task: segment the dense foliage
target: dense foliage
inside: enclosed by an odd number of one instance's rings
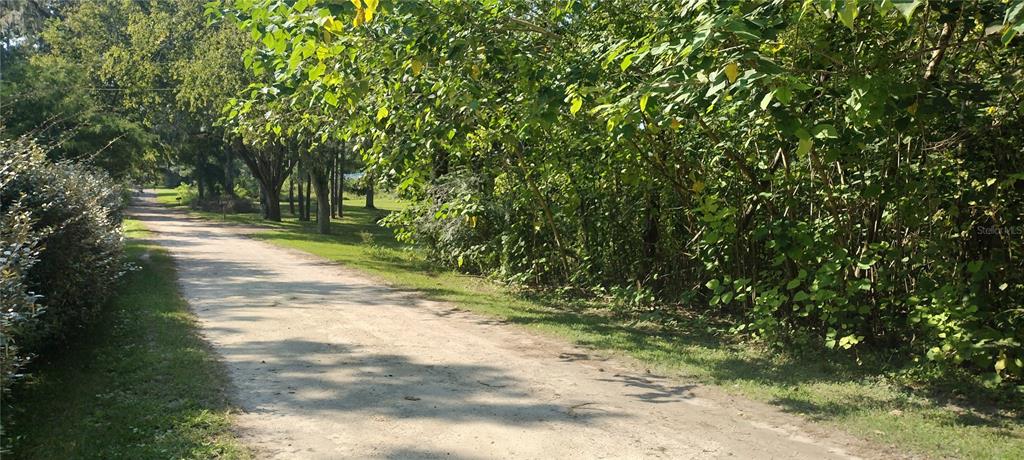
[[[1020,254],[1024,247],[1024,152],[1024,39],[1024,1],[825,0],[533,1],[354,0],[350,2],[238,0],[210,2],[212,16],[235,21],[258,42],[243,57],[257,81],[228,105],[226,119],[268,136],[314,143],[345,142],[359,150],[375,171],[417,200],[415,205],[390,220],[404,239],[430,246],[440,261],[525,284],[599,295],[617,295],[664,316],[678,304],[739,319],[736,330],[768,341],[855,351],[867,347],[908,350],[921,359],[982,370],[995,382],[1024,375],[1024,272]]]
[[[118,177],[139,176],[156,161],[153,148],[157,140],[139,123],[114,110],[97,93],[84,90],[91,85],[85,69],[50,55],[18,56],[5,62],[4,81],[0,88],[1,137],[14,138],[27,135],[48,146],[47,155],[54,160],[68,160],[91,164],[101,168]]]
[[[212,125],[217,111],[208,112],[210,105],[220,108],[223,91],[235,91],[245,76],[239,58],[243,37],[237,29],[208,26],[203,14],[203,0],[116,1],[102,0],[25,0],[11,4],[3,19],[14,18],[15,26],[0,32],[7,46],[0,47],[0,56],[4,61],[0,99],[0,137],[32,136],[46,145],[49,158],[89,164],[103,169],[115,177],[152,183],[159,172],[174,186],[182,177],[197,184],[203,198],[232,193],[241,164],[223,132]]]
[[[121,225],[121,214],[124,202],[123,190],[102,173],[84,166],[70,163],[54,163],[46,159],[43,149],[27,138],[0,141],[0,251],[0,301],[4,307],[0,319],[0,369],[5,389],[30,357],[74,332],[94,317],[123,269]]]

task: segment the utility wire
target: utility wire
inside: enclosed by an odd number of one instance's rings
[[[89,90],[98,91],[174,91],[178,88],[120,88],[98,87],[78,87],[77,89]]]

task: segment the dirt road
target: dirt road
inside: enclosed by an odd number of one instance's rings
[[[850,437],[810,425],[768,406],[727,396],[717,389],[652,375],[624,359],[603,359],[567,343],[391,289],[359,273],[300,252],[284,249],[244,237],[237,229],[190,218],[180,212],[154,205],[152,193],[133,212],[154,233],[153,240],[170,250],[177,263],[182,290],[200,320],[202,332],[227,365],[234,384],[233,394],[242,412],[236,419],[242,438],[264,458],[674,458],[846,458],[875,455]]]

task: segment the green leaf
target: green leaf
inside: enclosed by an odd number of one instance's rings
[[[840,338],[838,343],[839,347],[845,349],[849,349],[861,341],[864,338],[853,335],[849,335]]]
[[[404,180],[398,185],[397,189],[400,191],[404,190],[411,186],[415,181],[415,176],[410,176]]]
[[[711,86],[705,96],[707,98],[711,97],[725,89],[729,85],[729,81],[721,81],[716,84]]]
[[[631,65],[634,59],[635,55],[636,54],[631,54],[626,56],[620,64],[620,69],[623,71],[627,70]]]
[[[769,107],[773,97],[775,93],[776,92],[772,91],[766,94],[762,99],[760,103],[760,109],[765,110]]]
[[[998,360],[994,363],[994,368],[997,373],[1003,371],[1006,367],[1006,358],[1005,354],[1001,354]]]
[[[1024,0],[1015,0],[1013,4],[1008,8],[1005,16],[1004,23],[1012,25],[1019,21],[1024,22]],[[1018,27],[1024,26],[1024,24],[1017,24]]]
[[[325,73],[326,69],[325,64],[321,62],[316,66],[309,71],[309,80],[317,80]]]
[[[336,107],[338,102],[337,96],[334,92],[328,91],[324,93],[324,99],[327,103],[333,107]]]
[[[755,41],[762,40],[761,32],[747,25],[745,21],[741,19],[736,19],[726,24],[725,29],[746,40]]]
[[[295,49],[291,54],[288,63],[288,70],[291,71],[295,69],[301,63],[302,57],[299,49]]]
[[[912,17],[916,9],[923,3],[922,0],[890,0],[895,8],[900,11],[908,22]]]
[[[1004,46],[1008,46],[1009,44],[1018,32],[1016,28],[1010,27],[1006,27],[1001,37],[1001,42]]]
[[[852,30],[854,29],[854,22],[859,13],[858,0],[846,0],[843,9],[839,12],[838,16],[841,22],[847,27]]]
[[[820,139],[833,139],[838,138],[837,132],[834,126],[830,124],[820,124],[815,126],[813,130],[815,138]]]
[[[799,140],[798,148],[796,152],[798,156],[802,156],[809,153],[813,146],[813,139],[809,138],[803,138]]]
[[[649,94],[645,94],[640,97],[639,104],[641,112],[646,112],[646,109],[649,98]]]
[[[377,112],[376,119],[378,122],[389,116],[389,110],[385,107],[380,107]]]
[[[365,22],[369,22],[372,20],[380,0],[363,0],[366,6],[366,8],[364,12],[365,16]]]
[[[784,105],[788,105],[790,103],[793,94],[791,89],[787,86],[781,86],[775,90],[773,94],[778,101]]]
[[[574,115],[581,109],[583,101],[579,96],[573,98],[571,103],[570,112],[573,116]]]
[[[1008,9],[1005,16],[1004,23],[1006,27],[1001,39],[1003,45],[1008,46],[1011,40],[1018,34],[1024,34],[1024,0],[1016,0]]]

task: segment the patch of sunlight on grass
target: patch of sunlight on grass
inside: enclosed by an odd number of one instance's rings
[[[179,206],[180,204],[177,199],[178,197],[177,191],[175,189],[167,188],[157,188],[156,191],[156,198],[157,202],[164,205],[173,206]]]

